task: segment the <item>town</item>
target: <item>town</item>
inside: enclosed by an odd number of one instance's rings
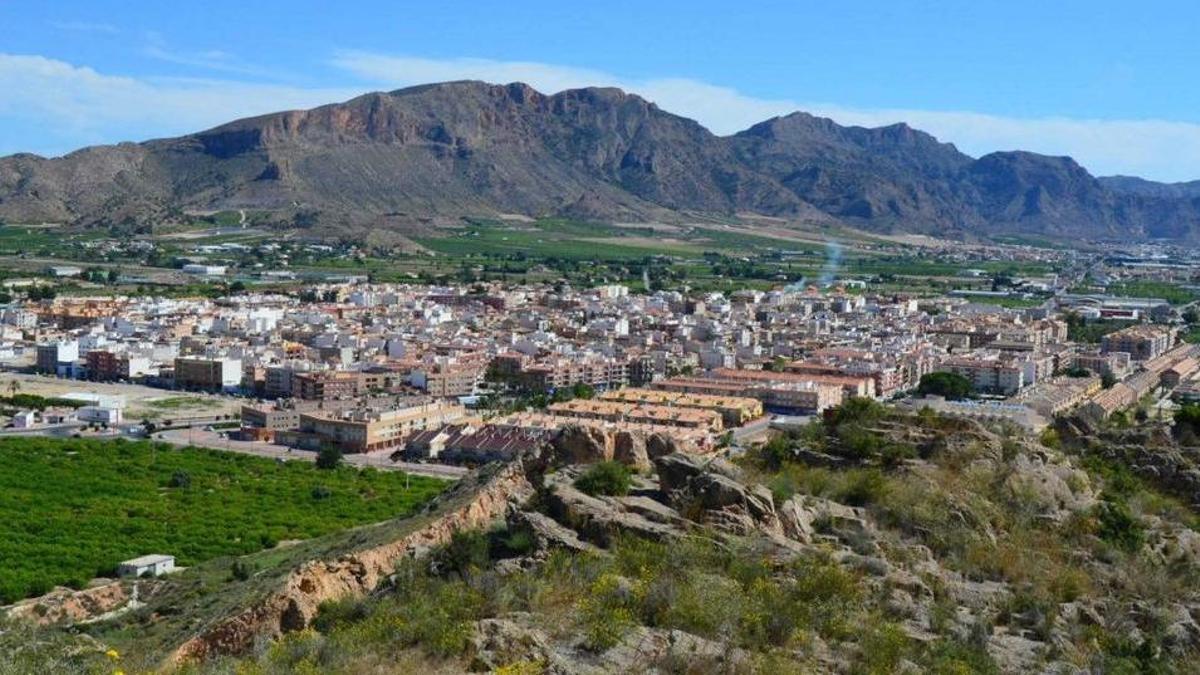
[[[1099,420],[1131,414],[1158,414],[1174,400],[1200,399],[1200,348],[1187,341],[1190,300],[1105,295],[1106,284],[1186,290],[1185,268],[1152,256],[1113,255],[1068,263],[1072,273],[992,279],[965,260],[961,278],[986,277],[999,291],[960,289],[940,294],[904,293],[890,277],[878,292],[868,278],[728,291],[649,290],[618,283],[576,288],[563,284],[488,281],[435,285],[372,283],[365,279],[315,283],[298,291],[249,289],[216,297],[167,298],[150,295],[73,295],[15,301],[0,316],[11,421],[4,433],[141,436],[287,459],[311,459],[328,447],[363,465],[457,476],[465,468],[514,457],[568,427],[589,427],[600,441],[618,449],[643,448],[647,437],[664,432],[702,452],[736,454],[774,429],[792,428],[854,396],[982,420],[1004,420],[1036,433],[1067,411]],[[1008,296],[1027,298],[1015,306],[994,299]],[[50,270],[55,276],[79,272],[59,266]],[[947,374],[963,385],[946,389]],[[31,394],[40,406],[20,407]]]

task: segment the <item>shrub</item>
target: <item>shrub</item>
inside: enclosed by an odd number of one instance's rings
[[[1184,403],[1174,414],[1174,422],[1173,433],[1177,439],[1185,437],[1194,438],[1200,433],[1200,404]]]
[[[923,664],[932,675],[998,675],[1001,671],[986,649],[950,640],[940,640],[927,649]]]
[[[868,469],[851,474],[847,483],[839,496],[840,500],[851,506],[864,506],[878,501],[884,494],[888,487],[887,481],[882,472],[876,469]]]
[[[168,486],[174,488],[188,488],[191,484],[191,477],[189,473],[182,470],[178,470],[173,473],[168,483]]]
[[[1040,440],[1041,444],[1047,447],[1056,449],[1061,448],[1062,443],[1061,438],[1057,430],[1052,427],[1047,427],[1041,432],[1039,440]]]
[[[450,541],[445,547],[439,557],[447,569],[461,573],[486,567],[490,560],[490,543],[487,536],[483,533],[478,531],[464,531],[460,530],[453,533]]]
[[[534,536],[528,529],[523,528],[519,528],[507,532],[500,540],[501,547],[506,555],[517,556],[522,556],[530,553],[536,548],[536,542]]]
[[[599,577],[590,587],[588,596],[581,600],[578,607],[584,630],[585,646],[596,651],[602,651],[616,645],[628,630],[635,625],[634,614],[626,605],[627,600],[619,578],[610,573]]]
[[[1122,550],[1130,553],[1138,551],[1145,542],[1145,529],[1123,499],[1104,499],[1096,505],[1094,514],[1098,522],[1097,536]]]
[[[897,672],[901,663],[911,651],[911,641],[901,628],[894,623],[886,622],[867,632],[861,640],[862,656],[859,672],[883,675]]]
[[[324,500],[329,498],[332,496],[332,492],[326,485],[315,485],[311,491],[311,495],[314,500]]]
[[[328,470],[336,469],[343,461],[343,453],[339,448],[330,445],[321,448],[316,460],[316,466],[321,469]]]
[[[574,481],[574,486],[589,495],[622,496],[627,494],[632,484],[631,472],[629,468],[619,462],[611,461],[597,463],[593,465]]]
[[[824,413],[824,421],[828,427],[835,430],[843,424],[850,422],[865,424],[873,423],[887,416],[887,409],[881,404],[871,399],[862,397],[850,397],[841,404],[835,407],[827,409]]]
[[[787,435],[780,434],[772,437],[758,449],[757,455],[759,460],[764,467],[771,470],[778,470],[788,461],[794,457],[792,441]]]
[[[241,581],[248,580],[253,574],[255,570],[253,565],[247,562],[240,560],[235,560],[231,566],[231,576],[235,579]]]

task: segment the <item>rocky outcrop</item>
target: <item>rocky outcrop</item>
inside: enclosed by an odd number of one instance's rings
[[[559,643],[543,629],[534,627],[536,623],[529,614],[516,613],[476,622],[469,643],[470,670],[494,672],[517,663],[538,664],[540,672],[562,675],[649,672],[729,673],[752,672],[753,658],[744,650],[678,630],[637,627],[630,631],[615,645],[597,654],[579,646]]]
[[[598,549],[593,545],[581,540],[575,531],[562,525],[544,514],[534,511],[515,510],[509,515],[508,522],[510,530],[523,530],[528,532],[533,536],[535,546],[538,551],[548,551],[552,549],[563,549],[578,552],[594,552]]]
[[[471,670],[491,672],[515,663],[543,663],[552,672],[559,670],[551,662],[556,660],[549,636],[542,631],[529,627],[523,615],[511,615],[503,618],[487,619],[476,622],[469,646]]]
[[[639,471],[649,471],[652,467],[652,460],[674,453],[694,454],[697,450],[689,444],[661,432],[648,433],[638,430],[608,430],[600,427],[581,424],[573,424],[563,427],[551,442],[553,462],[559,466],[586,464],[614,460],[618,461]]]
[[[614,538],[625,533],[657,539],[673,539],[685,532],[686,520],[668,507],[658,504],[649,507],[651,501],[632,497],[611,497],[589,496],[573,486],[574,472],[561,471],[546,477],[542,500],[548,513],[553,519],[578,533],[581,538],[602,547],[608,547]]]
[[[75,623],[84,622],[124,607],[131,600],[127,586],[119,581],[113,580],[103,582],[81,590],[59,587],[44,595],[15,604],[7,609],[7,617],[14,619],[30,620],[38,624],[47,625],[62,622]]]
[[[687,443],[677,438],[665,433],[657,432],[647,436],[646,441],[646,448],[648,456],[652,461],[664,456],[675,453],[695,454],[696,450]]]
[[[620,429],[614,436],[614,458],[618,461],[639,471],[649,471],[652,467],[647,448],[647,441],[644,434]]]
[[[738,481],[736,468],[719,459],[703,460],[679,452],[655,459],[661,489],[673,507],[693,519],[729,532],[744,534],[758,531],[781,536],[783,531],[776,513],[773,498],[769,490],[763,486],[748,486]]]
[[[434,547],[447,543],[455,531],[480,528],[504,517],[513,504],[526,501],[534,490],[526,475],[524,466],[519,461],[505,465],[462,502],[400,539],[378,546],[346,554],[333,561],[314,560],[291,573],[284,581],[281,588],[253,606],[206,629],[177,648],[172,657],[176,663],[202,659],[215,655],[242,653],[261,637],[275,638],[286,632],[304,629],[315,616],[321,603],[367,594],[396,569],[398,561],[424,554]]]
[[[1011,472],[1006,480],[1006,486],[1015,497],[1029,501],[1038,508],[1042,516],[1059,522],[1071,514],[1088,509],[1096,503],[1096,497],[1087,473],[1062,461],[1053,461],[1043,454],[1021,454],[1013,458],[1010,464]]]
[[[588,464],[613,460],[615,451],[615,441],[614,436],[600,428],[587,425],[573,425],[564,426],[555,437],[553,441],[554,456],[557,463],[570,465],[575,464]]]

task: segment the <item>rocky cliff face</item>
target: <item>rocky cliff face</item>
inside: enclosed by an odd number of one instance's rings
[[[717,137],[695,122],[663,111],[637,96],[609,88],[587,88],[546,96],[522,84],[498,86],[474,82],[453,82],[361,96],[343,103],[249,118],[181,138],[85,149],[54,160],[23,154],[0,159],[0,218],[14,222],[55,221],[88,224],[152,224],[178,217],[184,209],[271,209],[283,222],[301,211],[323,223],[367,223],[393,219],[512,213],[598,219],[677,218],[691,212],[726,216],[748,212],[806,220],[840,219],[867,228],[941,233],[1027,231],[1080,236],[1191,238],[1200,220],[1200,202],[1191,188],[1125,181],[1098,181],[1071,160],[1024,153],[998,153],[976,160],[926,134],[902,124],[875,129],[846,127],[801,113],[768,120],[732,137]]]

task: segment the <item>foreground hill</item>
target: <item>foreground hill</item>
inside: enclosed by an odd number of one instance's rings
[[[944,418],[928,410],[908,415],[855,398],[805,427],[750,450],[738,463],[697,455],[671,437],[565,427],[550,445],[506,465],[489,465],[444,494],[421,514],[140,582],[142,603],[93,623],[35,626],[11,621],[0,630],[0,672],[175,671],[182,663],[201,673],[379,673],[491,671],[513,673],[685,672],[690,673],[861,673],[1192,672],[1200,649],[1200,536],[1195,532],[1195,429],[1175,440],[1160,425],[1096,431],[1068,421],[1034,439],[1015,429]]]
[[[249,118],[180,138],[88,148],[53,160],[25,154],[0,159],[0,219],[16,222],[46,221],[143,226],[180,217],[185,210],[250,209],[271,211],[278,222],[299,225],[387,225],[467,215],[559,215],[606,220],[756,213],[805,221],[838,220],[870,229],[944,234],[1026,232],[1068,236],[1195,238],[1200,231],[1200,196],[1193,190],[1125,179],[1097,180],[1071,159],[1020,152],[994,153],[976,160],[925,133],[902,124],[874,129],[849,127],[801,113],[768,120],[733,136],[719,138],[695,122],[614,88],[585,88],[546,96],[522,84],[499,86],[475,82],[453,82],[364,95],[343,103]]]

